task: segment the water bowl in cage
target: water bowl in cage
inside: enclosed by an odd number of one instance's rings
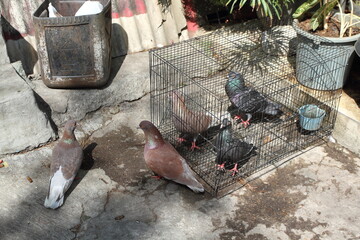
[[[312,104],[307,104],[309,105],[304,105],[300,107],[298,111],[300,116],[300,126],[304,129],[310,131],[314,131],[319,129],[321,125],[323,119],[326,114],[325,110],[322,109],[317,106]]]

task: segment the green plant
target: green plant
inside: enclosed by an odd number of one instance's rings
[[[356,19],[360,20],[360,17],[355,15],[353,7],[353,1],[351,0],[308,0],[300,6],[298,8],[293,14],[293,18],[301,18],[303,15],[316,6],[320,6],[313,14],[310,21],[311,27],[313,31],[314,31],[320,27],[328,29],[327,22],[335,8],[338,7],[339,11],[339,20],[335,20],[340,22],[340,37],[343,37],[346,31],[349,29],[349,34],[351,37],[351,29],[353,25],[358,23],[352,20]],[[351,13],[345,13],[343,6],[347,6],[348,5],[350,6],[349,11]]]
[[[273,20],[273,15],[274,13],[279,20],[282,14],[282,8],[283,6],[287,7],[289,3],[293,3],[294,1],[295,0],[217,0],[220,2],[224,2],[226,1],[226,6],[231,6],[230,11],[231,12],[233,12],[235,6],[238,4],[240,10],[248,1],[252,8],[258,10],[261,8],[266,17],[268,17]]]

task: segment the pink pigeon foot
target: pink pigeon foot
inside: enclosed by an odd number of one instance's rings
[[[216,164],[217,169],[220,170],[224,170],[225,168],[225,163],[221,164],[220,166],[220,164]]]
[[[237,168],[238,164],[235,164],[234,168],[229,170],[230,172],[234,172],[232,174],[233,177],[235,174],[236,172],[237,174],[238,170]]]
[[[187,141],[185,140],[187,139],[182,138],[178,137],[180,138],[177,138],[178,143],[180,144]]]
[[[156,175],[150,177],[154,178],[158,180],[161,180],[163,177]]]
[[[200,149],[200,147],[196,146],[196,142],[194,140],[192,143],[191,149],[190,147],[191,151],[193,151],[196,147],[196,149]]]
[[[245,121],[239,116],[235,116],[234,118],[236,121],[240,119],[241,121],[240,125],[241,124],[245,127],[243,128],[247,128],[250,124],[250,119],[249,119]]]

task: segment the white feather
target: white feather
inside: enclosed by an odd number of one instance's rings
[[[59,170],[55,172],[55,173],[50,180],[50,184],[48,196],[46,198],[44,204],[45,207],[55,209],[63,205],[64,199],[64,195],[70,186],[73,180],[73,178],[66,180],[61,170],[61,165],[59,169]]]

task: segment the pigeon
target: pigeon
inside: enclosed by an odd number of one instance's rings
[[[83,157],[83,151],[74,134],[74,131],[76,127],[76,121],[72,120],[66,121],[64,134],[54,148],[52,154],[52,160],[50,168],[50,182],[49,187],[48,194],[43,205],[47,208],[55,209],[63,205],[64,199],[64,195],[71,185],[81,165]]]
[[[213,139],[219,132],[221,124],[217,124],[208,128],[207,130],[197,137],[196,141],[196,145],[199,147],[209,142],[209,140]],[[191,147],[192,145],[193,137],[191,134],[185,133],[181,133],[179,137],[179,138],[184,140],[183,144],[187,147]]]
[[[215,143],[217,154],[215,161],[219,169],[224,170],[229,168],[233,176],[237,173],[239,168],[245,164],[250,158],[250,157],[257,148],[253,145],[235,138],[233,138],[231,129],[232,126],[230,121],[227,118],[223,119],[220,131],[216,138]]]
[[[193,191],[197,193],[200,192],[204,192],[203,186],[199,183],[195,177],[193,172],[185,160],[175,149],[169,142],[164,141],[163,137],[157,128],[151,122],[144,120],[139,124],[139,128],[144,131],[146,141],[144,149],[144,156],[145,162],[149,169],[159,176],[187,186]]]
[[[250,120],[255,113],[261,113],[269,115],[274,116],[281,114],[283,112],[279,109],[282,106],[267,99],[260,93],[254,89],[245,86],[244,78],[241,74],[236,72],[231,71],[228,75],[228,79],[225,86],[225,90],[228,97],[232,105],[228,110],[232,108],[233,109],[232,113],[235,113],[235,118],[236,120],[240,119],[243,125],[246,127],[250,125]]]
[[[212,117],[200,112],[196,112],[189,110],[185,104],[185,99],[183,95],[175,90],[170,93],[169,97],[172,105],[172,114],[171,118],[174,125],[177,131],[178,131],[182,134],[186,134],[187,136],[191,136],[192,142],[191,150],[194,150],[195,148],[199,149],[201,148],[196,145],[196,141],[199,135],[204,132],[209,128],[212,121]],[[179,138],[180,143],[187,140],[183,138]]]

